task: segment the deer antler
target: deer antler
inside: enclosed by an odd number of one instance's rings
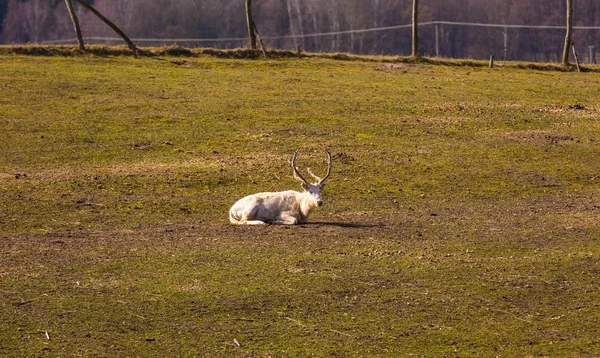
[[[328,166],[326,176],[319,180],[318,185],[321,186],[322,186],[325,180],[330,176],[332,164],[332,157],[330,152],[328,151],[326,151],[328,158]]]
[[[313,173],[312,172],[310,168],[307,168],[307,172],[318,182],[322,181],[321,180],[321,178],[317,176]]]
[[[304,185],[308,186],[306,187],[310,186],[310,185],[302,176],[298,171],[298,170],[295,164],[296,163],[296,159],[298,152],[297,150],[296,150],[292,158],[291,165],[293,169],[293,174],[295,179],[302,181]]]
[[[325,180],[329,177],[331,169],[332,163],[332,159],[331,155],[329,151],[327,151],[328,159],[328,165],[327,174],[322,178],[315,175],[310,169],[311,168],[307,168],[308,173],[316,180],[317,180],[317,185],[320,186],[322,185]]]

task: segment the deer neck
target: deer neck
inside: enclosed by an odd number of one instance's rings
[[[300,210],[302,217],[302,219],[306,219],[310,214],[313,209],[314,209],[315,205],[310,199],[310,194],[307,190],[300,194],[299,200]]]

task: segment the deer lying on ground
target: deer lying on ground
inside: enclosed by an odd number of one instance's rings
[[[295,164],[298,152],[297,150],[292,157],[291,163],[294,178],[300,181],[304,191],[300,192],[291,190],[279,192],[267,192],[259,193],[247,196],[237,201],[231,208],[229,214],[230,222],[234,224],[259,225],[264,224],[282,224],[291,225],[307,223],[309,215],[314,208],[322,205],[321,193],[324,186],[325,181],[330,175],[332,160],[330,152],[327,152],[328,160],[328,166],[326,176],[321,178],[313,174],[308,167],[308,172],[317,182],[311,185],[307,180],[303,178]]]

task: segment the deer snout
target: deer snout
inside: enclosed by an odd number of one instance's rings
[[[322,200],[318,200],[317,202],[317,206],[319,207],[323,205],[323,201]]]

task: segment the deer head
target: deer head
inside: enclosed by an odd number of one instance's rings
[[[328,157],[328,167],[326,175],[322,178],[315,175],[311,172],[310,168],[307,168],[308,173],[317,181],[312,184],[307,181],[299,172],[296,166],[296,160],[298,152],[297,150],[292,157],[291,166],[292,164],[294,178],[300,181],[303,189],[308,192],[310,197],[310,201],[316,206],[321,206],[323,203],[321,199],[321,192],[324,187],[324,182],[329,176],[331,171],[332,161],[331,155],[329,151],[326,152]]]

